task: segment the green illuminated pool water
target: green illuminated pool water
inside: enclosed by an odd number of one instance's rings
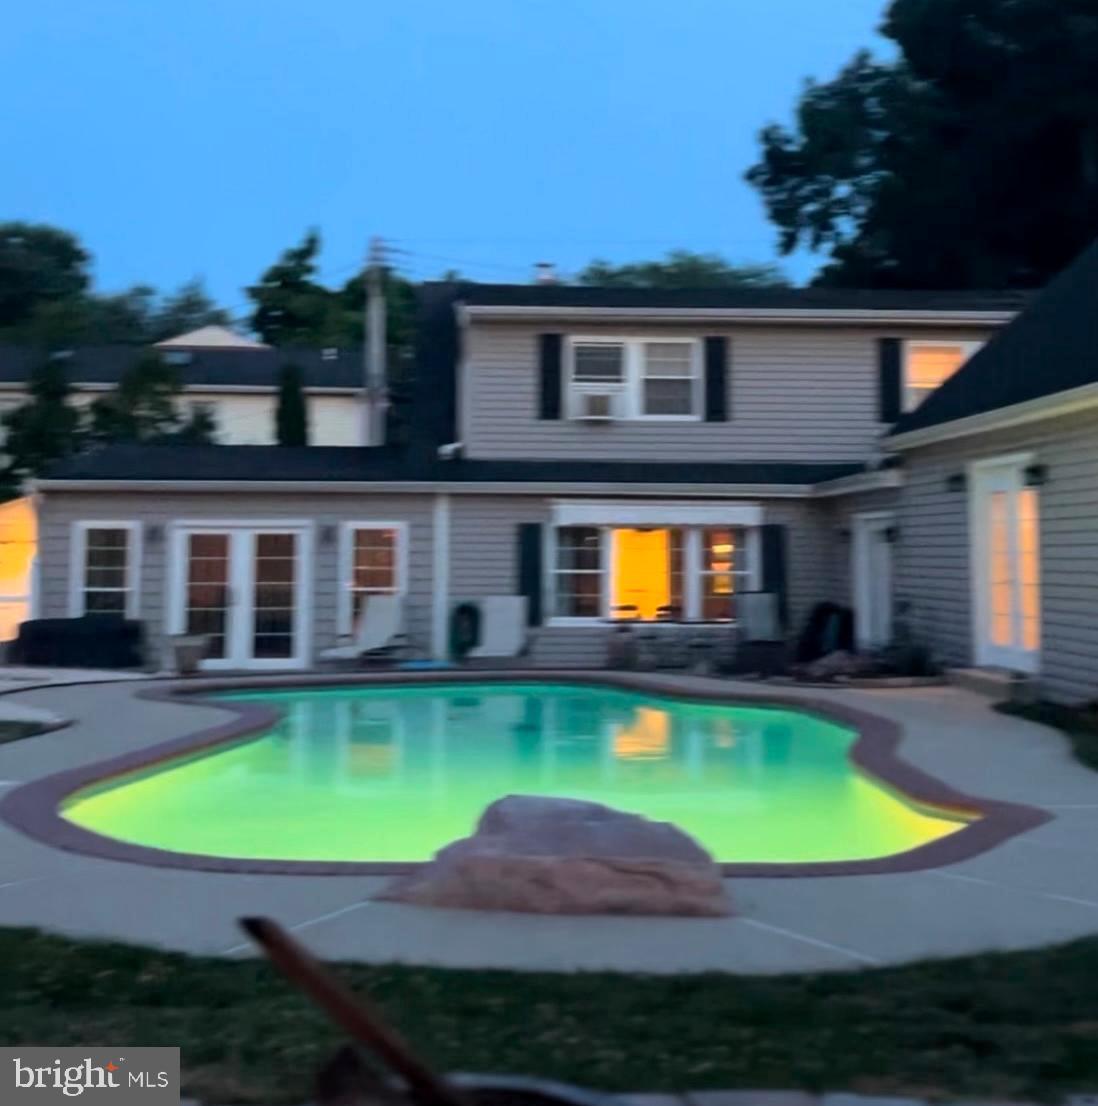
[[[724,862],[801,862],[872,858],[899,852],[958,830],[961,822],[915,809],[855,769],[846,754],[856,735],[840,725],[788,710],[693,703],[603,687],[516,683],[310,689],[233,693],[218,698],[265,703],[284,711],[282,721],[258,739],[71,798],[62,814],[76,824],[120,840],[177,851],[229,857],[363,861],[418,861],[471,830],[484,806],[502,795],[524,793],[589,799],[679,825]]]

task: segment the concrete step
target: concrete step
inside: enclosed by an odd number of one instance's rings
[[[955,668],[947,670],[947,677],[952,685],[986,697],[995,702],[1025,703],[1034,701],[1037,697],[1037,683],[1033,676],[1006,669],[991,667],[971,667],[967,668]]]

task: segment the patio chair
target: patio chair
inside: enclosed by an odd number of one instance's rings
[[[523,652],[527,643],[527,600],[525,596],[488,596],[479,601],[481,616],[480,643],[469,650],[467,657],[471,659],[515,657]]]
[[[319,658],[323,661],[352,661],[385,658],[406,645],[406,637],[402,631],[403,614],[401,597],[393,595],[372,595],[368,599],[357,620],[353,635],[343,635],[352,639],[349,643],[320,651]]]

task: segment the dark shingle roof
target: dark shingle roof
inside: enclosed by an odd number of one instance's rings
[[[1053,281],[1018,318],[1000,332],[957,373],[932,394],[921,406],[898,422],[891,433],[898,434],[980,414],[1098,382],[1098,242],[1094,243],[1075,263]]]
[[[389,482],[394,481],[487,483],[491,482],[604,483],[734,484],[811,484],[862,472],[861,464],[756,462],[642,462],[465,460],[445,461],[423,450],[394,448],[320,447],[128,445],[108,446],[61,462],[47,473],[45,479],[133,481],[258,481]]]
[[[720,309],[934,311],[1016,311],[1022,308],[1031,294],[1026,292],[853,290],[824,288],[742,288],[720,289],[639,289],[560,285],[505,285],[469,284],[460,286],[459,298],[467,304],[477,306],[584,308],[679,308]]]
[[[361,386],[363,375],[361,350],[340,349],[327,359],[319,349],[262,349],[203,348],[184,351],[160,351],[162,357],[174,366],[185,386],[276,387],[281,366],[288,361],[301,366],[307,387],[356,388]],[[71,384],[113,385],[143,351],[142,347],[121,345],[79,347],[63,358]],[[20,384],[26,381],[34,365],[43,355],[42,350],[27,346],[0,345],[0,384]],[[186,364],[176,364],[172,354],[184,352],[190,357]]]

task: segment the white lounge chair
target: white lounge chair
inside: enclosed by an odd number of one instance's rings
[[[523,596],[489,596],[478,601],[481,612],[480,644],[472,648],[466,656],[471,659],[513,657],[519,655],[525,647],[527,639],[527,598]]]
[[[368,657],[388,654],[405,645],[405,636],[402,631],[403,613],[401,597],[393,595],[373,595],[368,598],[358,618],[350,643],[323,650],[318,656],[324,661],[353,661]]]

